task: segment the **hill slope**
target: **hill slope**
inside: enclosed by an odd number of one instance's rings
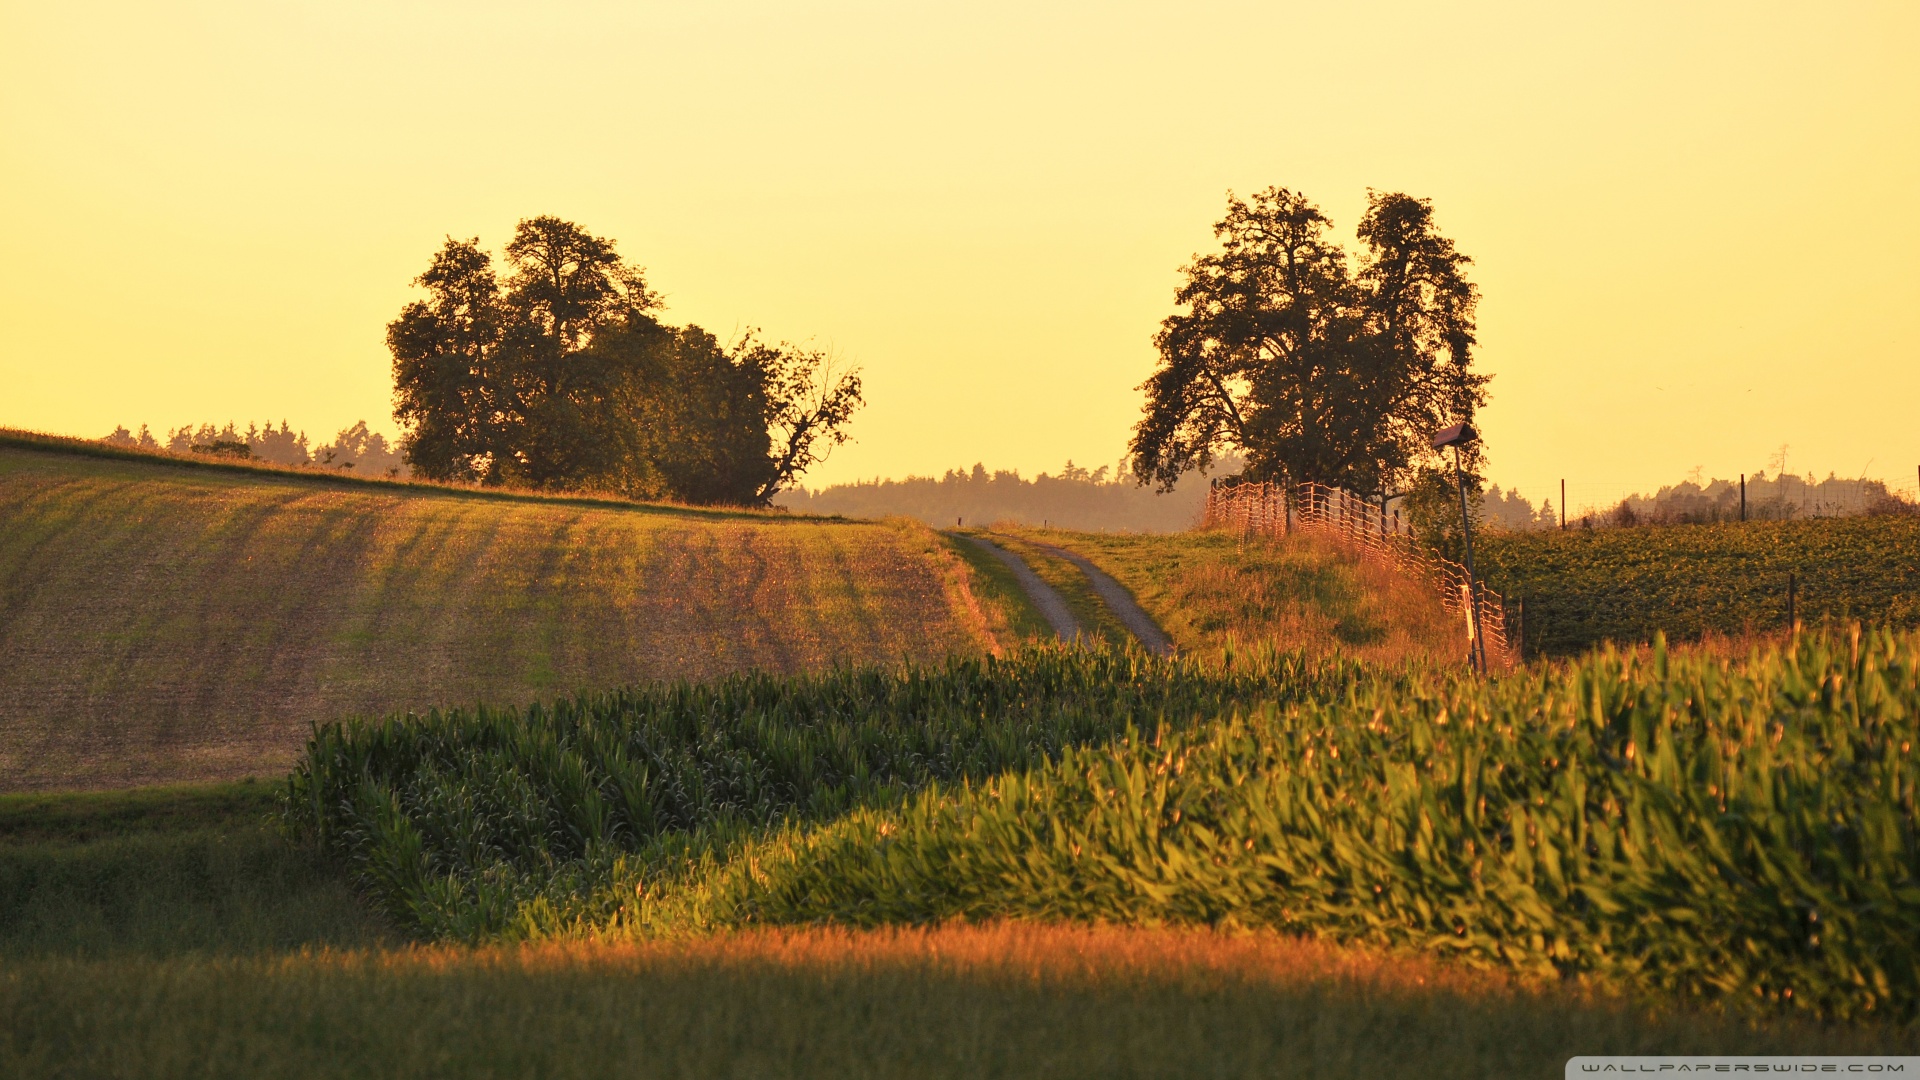
[[[964,569],[943,540],[922,527],[469,494],[84,456],[0,445],[0,790],[103,786],[279,773],[293,760],[312,721],[466,702],[517,704],[563,692],[651,678],[704,677],[753,667],[788,673],[841,661],[929,658],[993,646]]]
[[[1227,530],[1201,529],[1179,534],[1110,534],[1019,528],[993,532],[996,542],[1006,541],[1068,596],[1082,618],[1096,633],[1116,641],[1129,637],[1116,621],[1089,610],[1099,605],[1077,568],[1045,550],[1049,545],[1086,558],[1122,585],[1182,652],[1206,654],[1232,643],[1244,646],[1266,643],[1316,654],[1338,652],[1362,660],[1391,663],[1417,658],[1457,663],[1465,654],[1464,634],[1427,585],[1360,559],[1328,541],[1304,535],[1246,540]]]

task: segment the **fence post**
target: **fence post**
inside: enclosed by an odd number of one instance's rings
[[[1565,531],[1567,527],[1566,488],[1564,477],[1560,482],[1560,491],[1561,497],[1560,508],[1560,530]]]
[[[1475,616],[1475,605],[1473,601],[1472,590],[1467,582],[1461,581],[1460,586],[1461,600],[1468,640],[1470,666],[1478,668],[1476,650],[1479,634]]]
[[[1518,660],[1524,661],[1526,629],[1525,600],[1524,595],[1517,599],[1515,638],[1517,638],[1517,647],[1510,648],[1510,653],[1514,654]]]

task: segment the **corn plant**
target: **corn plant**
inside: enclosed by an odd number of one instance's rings
[[[709,838],[789,821],[824,821],[862,806],[893,805],[928,784],[986,778],[1037,766],[1071,746],[1110,739],[1131,726],[1154,730],[1166,720],[1203,718],[1245,702],[1327,694],[1362,677],[1353,664],[1267,652],[1211,666],[1128,651],[1040,647],[1003,660],[954,658],[938,668],[844,668],[816,676],[739,675],[710,683],[656,684],[570,698],[521,710],[465,709],[317,727],[282,796],[287,827],[343,857],[401,920],[432,936],[483,937],[497,932],[533,897],[571,897],[606,877],[611,868],[695,834]]]
[[[694,866],[671,886],[649,890],[615,879],[598,901],[577,908],[604,932],[651,933],[683,927],[831,921],[864,924],[995,918],[1238,924],[1445,954],[1548,976],[1596,977],[1668,996],[1804,1008],[1826,1017],[1890,1016],[1912,1022],[1920,1005],[1920,764],[1920,635],[1806,635],[1790,649],[1735,662],[1599,652],[1573,664],[1489,684],[1458,677],[1363,685],[1335,699],[1269,705],[1211,725],[1069,750],[1047,765],[967,787],[925,793],[899,810],[858,812],[822,830],[782,832]],[[560,926],[545,909],[522,914],[530,933]]]

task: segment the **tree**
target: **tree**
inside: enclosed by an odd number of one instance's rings
[[[387,342],[394,360],[395,418],[407,432],[405,456],[416,474],[429,479],[501,484],[510,474],[523,413],[518,397],[516,373],[503,342],[509,317],[489,255],[478,247],[478,238],[459,242],[449,237],[426,271],[413,282],[429,291],[428,300],[409,303],[387,330]]]
[[[673,333],[664,379],[654,398],[655,459],[673,496],[687,502],[768,505],[772,497],[848,438],[845,428],[853,412],[863,403],[858,371],[836,372],[832,361],[821,351],[759,341],[750,330],[729,349],[701,328],[691,326]]]
[[[553,216],[521,220],[505,250],[508,274],[503,287],[479,241],[449,240],[417,282],[429,298],[407,305],[387,331],[394,360],[396,417],[406,429],[406,460],[425,478],[674,498],[692,502],[762,504],[847,437],[844,428],[861,399],[858,373],[835,374],[822,355],[745,336],[730,351],[699,327],[670,328],[654,318],[660,303],[638,270],[623,262],[614,243]]]
[[[659,305],[638,270],[624,265],[613,244],[560,219],[544,216],[521,221],[506,249],[510,274],[504,291],[478,240],[448,241],[416,283],[429,291],[429,300],[409,304],[387,331],[394,362],[396,417],[408,430],[406,460],[424,477],[496,485],[514,481],[537,487],[621,487],[619,465],[635,448],[628,405],[646,369],[644,350],[593,350],[595,337],[613,326],[643,335],[659,329],[647,312]]]
[[[663,368],[664,377],[650,400],[649,418],[654,437],[653,459],[672,498],[696,504],[750,504],[771,476],[767,398],[757,372],[729,352],[716,337],[694,325],[670,333]]]
[[[791,485],[807,468],[825,458],[832,448],[843,444],[850,438],[845,429],[854,411],[863,404],[862,383],[857,370],[837,371],[833,359],[821,351],[799,349],[787,344],[772,348],[749,339],[741,342],[749,364],[756,370],[765,391],[771,445],[770,474],[755,493],[754,503],[766,505],[778,491]]]
[[[1367,248],[1366,264],[1361,274],[1369,338],[1386,358],[1378,453],[1385,479],[1404,478],[1410,469],[1447,471],[1429,448],[1433,433],[1456,422],[1469,421],[1485,400],[1488,377],[1470,372],[1478,294],[1463,272],[1472,262],[1435,228],[1431,202],[1401,194],[1370,193],[1369,208],[1357,231]],[[1483,444],[1477,441],[1464,448],[1460,463],[1477,485]]]
[[[520,222],[505,252],[513,271],[504,302],[512,315],[505,341],[517,368],[518,397],[526,426],[516,453],[522,478],[539,488],[593,486],[635,495],[625,464],[642,446],[633,422],[635,398],[659,369],[649,348],[594,349],[596,339],[617,327],[630,340],[652,341],[661,329],[649,313],[660,305],[638,269],[625,265],[613,244],[557,217],[542,216]]]
[[[1214,228],[1223,250],[1194,258],[1175,301],[1185,309],[1167,317],[1155,339],[1161,364],[1141,388],[1148,397],[1130,448],[1134,473],[1168,491],[1181,475],[1234,451],[1244,455],[1248,476],[1335,485],[1366,495],[1383,494],[1434,462],[1423,436],[1471,415],[1484,398],[1485,377],[1470,373],[1475,291],[1462,274],[1468,260],[1434,229],[1430,203],[1403,195],[1372,193],[1358,234],[1367,247],[1359,274],[1350,271],[1345,251],[1328,239],[1329,221],[1309,200],[1284,188],[1271,188],[1244,202],[1229,195],[1227,214]]]

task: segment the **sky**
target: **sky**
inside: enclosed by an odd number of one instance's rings
[[[1430,198],[1482,291],[1478,367],[1494,376],[1482,422],[1493,480],[1539,500],[1565,479],[1575,508],[1684,478],[1778,469],[1879,477],[1913,488],[1920,457],[1920,4],[1903,2],[1741,3],[857,3],[117,2],[0,0],[0,425],[96,437],[116,427],[284,419],[320,440],[360,419],[394,435],[385,330],[444,237],[474,237],[496,252],[521,218],[554,213],[612,239],[667,300],[667,320],[808,343],[863,369],[868,405],[809,485],[985,464],[1029,474],[1121,457],[1183,265],[1212,244],[1227,195],[1286,185],[1317,201],[1348,240],[1371,187]]]

